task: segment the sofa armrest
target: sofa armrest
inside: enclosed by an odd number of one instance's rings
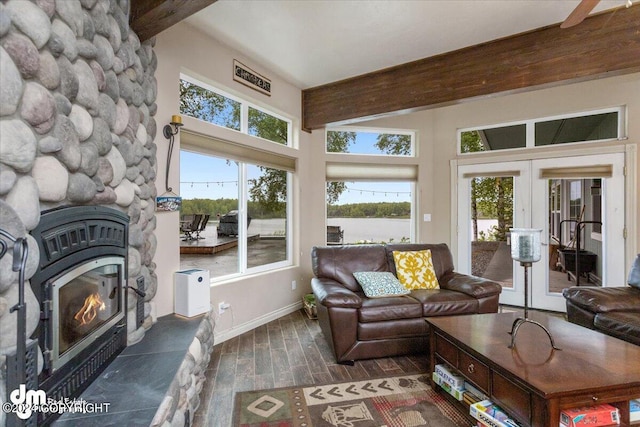
[[[315,294],[317,303],[329,308],[360,308],[362,305],[362,301],[361,297],[338,282],[334,280],[325,278],[317,278],[313,277],[311,282],[313,293]]]
[[[457,291],[478,299],[500,294],[502,290],[501,284],[491,280],[475,276],[455,272],[451,272],[443,277],[440,281],[440,286],[445,289]]]

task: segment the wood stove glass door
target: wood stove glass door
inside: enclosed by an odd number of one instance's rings
[[[64,363],[91,343],[93,337],[98,336],[122,318],[124,311],[123,284],[124,270],[124,259],[120,257],[104,257],[89,261],[77,267],[53,281],[51,290],[52,294],[52,317],[53,321],[51,334],[53,347],[52,362],[54,369]]]

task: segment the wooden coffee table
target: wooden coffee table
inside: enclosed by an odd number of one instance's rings
[[[548,337],[542,328],[530,323],[523,324],[516,338],[515,348],[509,348],[511,327],[518,314],[512,313],[435,317],[426,319],[430,326],[430,361],[432,372],[436,364],[446,362],[486,394],[515,420],[527,426],[540,426],[559,427],[560,410],[605,403],[619,407],[622,426],[629,426],[629,399],[640,398],[640,347],[592,330],[576,325],[557,317],[535,312],[529,317],[548,328],[560,350],[553,350]],[[462,410],[468,413],[469,406],[459,402]]]

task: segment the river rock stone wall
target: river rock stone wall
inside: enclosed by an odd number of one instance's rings
[[[135,288],[137,277],[144,277],[146,292],[144,325],[137,328],[135,320],[135,294],[129,291],[128,336],[129,345],[138,342],[152,323],[151,312],[157,284],[153,259],[156,249],[155,227],[156,129],[155,121],[157,85],[154,75],[157,63],[152,41],[141,43],[129,27],[129,0],[11,0],[0,3],[0,227],[16,237],[26,237],[30,251],[26,272],[27,279],[34,274],[38,259],[38,247],[28,233],[38,224],[41,210],[68,205],[103,205],[121,210],[130,216],[129,243],[128,285]],[[11,270],[11,247],[0,263],[0,372],[5,372],[5,355],[15,350],[16,315],[9,310],[17,303],[18,273]],[[34,331],[38,319],[37,302],[27,283],[26,290],[28,336]],[[0,375],[0,400],[5,400],[5,386]]]
[[[200,394],[206,378],[205,373],[210,360],[214,345],[215,311],[211,310],[204,316],[180,366],[151,422],[149,427],[164,427],[187,426],[192,425],[195,412],[200,404]]]

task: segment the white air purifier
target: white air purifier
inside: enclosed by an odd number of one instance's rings
[[[174,312],[182,316],[191,317],[205,313],[210,310],[210,277],[209,270],[193,269],[174,272],[174,288],[175,292],[174,305]]]

